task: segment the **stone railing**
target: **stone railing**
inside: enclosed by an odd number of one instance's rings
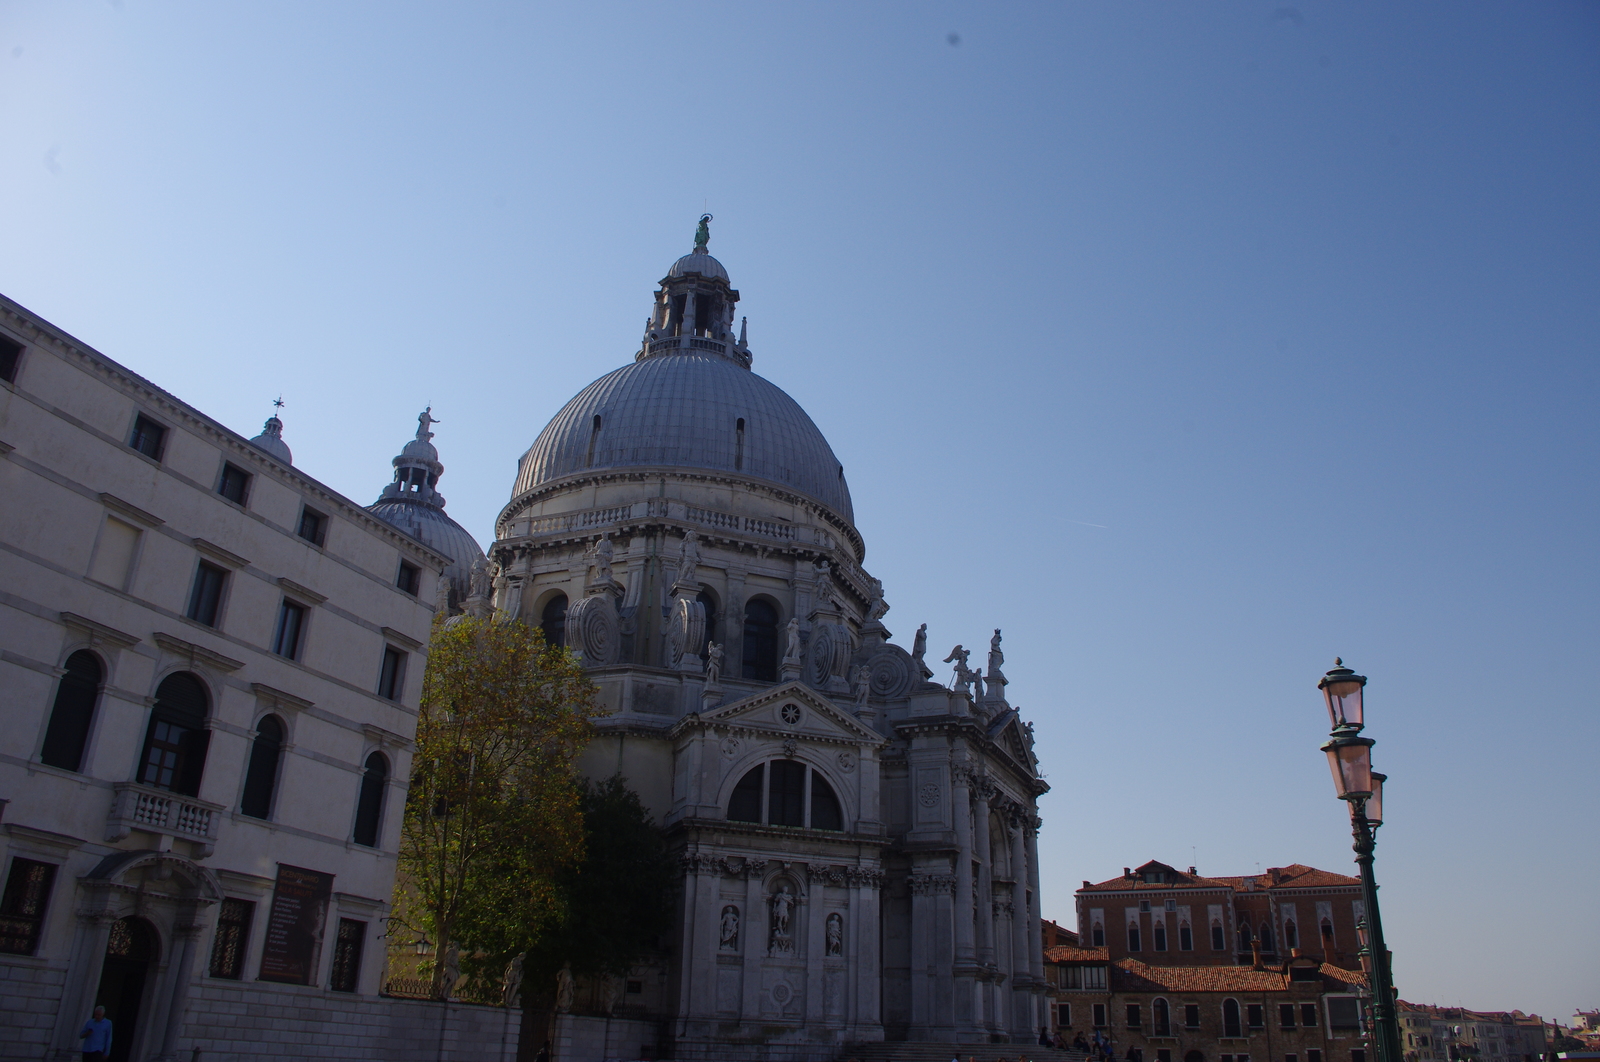
[[[225,807],[157,788],[131,782],[114,785],[114,795],[107,823],[106,842],[122,841],[134,830],[166,835],[194,842],[198,846],[197,859],[212,855],[217,838],[217,824]]]

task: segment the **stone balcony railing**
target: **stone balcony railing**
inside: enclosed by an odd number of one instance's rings
[[[196,858],[205,858],[214,852],[218,824],[225,807],[149,786],[130,782],[116,785],[107,824],[106,841],[120,841],[136,830],[187,840],[196,844]]]

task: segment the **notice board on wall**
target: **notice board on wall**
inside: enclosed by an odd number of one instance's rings
[[[319,946],[322,939],[335,875],[279,863],[268,922],[259,976],[261,980],[308,985],[313,983]]]

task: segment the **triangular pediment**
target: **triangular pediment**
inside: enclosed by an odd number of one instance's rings
[[[887,739],[801,682],[788,682],[748,697],[687,716],[674,727],[674,733],[690,728],[733,726],[759,732],[802,739],[847,741],[852,743],[882,745]]]
[[[1036,768],[1019,715],[1014,708],[1009,708],[990,724],[988,732],[991,741],[1029,775],[1036,775]]]

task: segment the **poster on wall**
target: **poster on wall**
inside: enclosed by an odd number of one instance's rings
[[[263,980],[308,985],[314,981],[316,957],[323,934],[334,879],[333,875],[279,863],[267,927],[259,977]]]

